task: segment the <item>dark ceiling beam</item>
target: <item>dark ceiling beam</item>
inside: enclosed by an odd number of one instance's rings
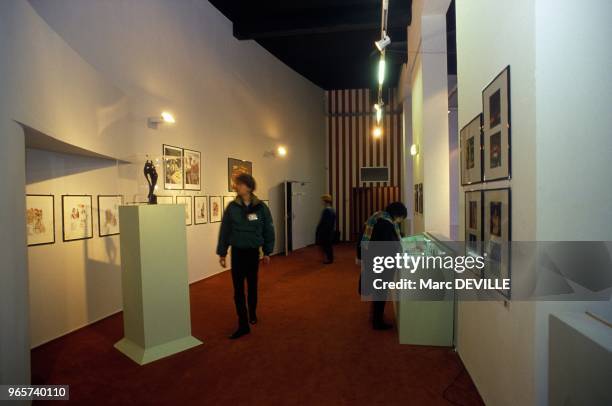
[[[235,21],[233,26],[234,36],[238,39],[243,40],[298,36],[356,31],[375,30],[380,29],[380,13],[375,11],[363,9],[349,12],[312,14],[301,16],[290,15],[284,16],[272,16],[246,19],[242,21]],[[405,30],[410,23],[411,16],[410,10],[390,14],[388,22],[388,30]]]

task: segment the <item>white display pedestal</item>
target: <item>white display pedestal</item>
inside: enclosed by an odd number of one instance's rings
[[[124,338],[115,344],[115,347],[140,365],[148,363],[202,344],[202,342],[191,336],[191,330],[185,220],[185,214],[183,205],[139,205],[135,206],[121,206],[119,210],[121,230],[120,236],[122,279]]]

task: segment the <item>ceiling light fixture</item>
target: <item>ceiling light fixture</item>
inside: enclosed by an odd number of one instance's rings
[[[159,124],[167,123],[169,124],[173,124],[176,122],[174,116],[170,113],[165,111],[164,110],[159,117],[149,117],[147,120],[147,124],[148,128],[157,129],[158,129]]]
[[[375,139],[380,139],[383,133],[382,129],[380,126],[376,126],[373,128],[372,135]]]
[[[378,83],[381,87],[383,85],[385,78],[385,73],[386,67],[385,56],[384,52],[382,52],[380,58],[378,68]]]
[[[374,42],[374,43],[378,50],[382,52],[389,44],[390,46],[391,41],[390,37],[385,33],[383,37],[379,40]]]

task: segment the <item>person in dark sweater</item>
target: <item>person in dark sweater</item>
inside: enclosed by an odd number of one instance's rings
[[[329,264],[333,263],[334,257],[333,248],[336,218],[336,214],[332,206],[332,195],[326,194],[321,197],[324,208],[322,212],[321,217],[316,229],[316,239],[315,237],[316,244],[320,246],[324,256],[324,264]]]
[[[389,247],[391,251],[401,252],[401,233],[399,225],[407,216],[407,208],[402,202],[392,202],[383,211],[375,212],[367,221],[365,225],[365,229],[357,248],[357,258],[361,261],[361,243],[371,241],[397,242],[397,247],[393,248]],[[384,321],[384,312],[386,301],[382,300],[372,300],[372,325],[375,330],[387,330],[393,326]],[[360,281],[360,290],[361,288],[361,279]]]
[[[240,174],[235,181],[237,196],[226,208],[223,216],[218,240],[217,253],[220,265],[225,269],[227,250],[231,245],[231,271],[234,290],[234,299],[238,320],[238,328],[229,338],[236,339],[250,332],[249,324],[257,324],[257,315],[256,311],[257,299],[258,272],[261,248],[263,252],[263,262],[267,265],[270,261],[270,255],[274,249],[275,235],[272,218],[269,208],[253,194],[256,187],[256,183],[253,177],[247,174]],[[248,312],[244,293],[245,278],[248,286]]]

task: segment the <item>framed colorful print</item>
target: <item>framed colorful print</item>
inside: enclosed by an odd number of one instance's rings
[[[173,196],[169,195],[165,195],[167,196],[157,196],[157,204],[174,204],[174,200]]]
[[[208,221],[209,212],[208,207],[208,196],[194,196],[194,201],[195,213],[194,222],[197,226],[197,224],[206,224]]]
[[[242,173],[246,173],[252,175],[252,162],[239,160],[240,159],[228,158],[228,191],[231,192],[235,191],[234,187],[235,185],[235,179],[238,175]]]
[[[54,199],[54,195],[40,195],[28,194],[26,197],[26,215],[27,237],[27,245],[32,246],[48,244],[53,244],[55,241],[55,224]]]
[[[510,67],[508,66],[482,91],[483,111],[483,180],[488,181],[502,179],[509,179],[511,175],[511,119],[510,115],[511,111],[510,98]]]
[[[120,234],[119,223],[119,206],[123,204],[123,197],[119,195],[98,195],[98,214],[99,236],[102,237]]]
[[[460,130],[461,162],[461,185],[467,185],[482,182],[482,114],[481,113]]]
[[[93,237],[92,202],[92,195],[62,195],[62,208],[63,230],[63,241],[70,241],[88,239]]]
[[[487,278],[510,279],[510,248],[509,243],[511,240],[511,193],[510,188],[488,189],[483,192],[483,203],[484,215],[483,219],[484,239],[484,254],[486,257],[486,265],[484,269],[485,274]],[[502,293],[509,298],[510,291]]]
[[[178,190],[183,189],[183,149],[168,145],[163,145],[164,176],[164,188],[167,190]]]
[[[465,215],[464,219],[465,225],[465,239],[466,253],[469,255],[482,255],[483,226],[482,193],[479,189],[476,191],[465,191]]]
[[[210,196],[209,202],[210,212],[210,223],[220,222],[222,219],[223,211],[222,200],[221,196]]]
[[[201,190],[201,152],[185,149],[183,150],[184,160],[184,190]]]
[[[176,204],[181,204],[185,206],[185,225],[189,226],[192,225],[193,221],[193,213],[192,196],[176,196]]]
[[[228,208],[226,207],[237,197],[233,196],[223,196],[223,208],[224,210]]]

